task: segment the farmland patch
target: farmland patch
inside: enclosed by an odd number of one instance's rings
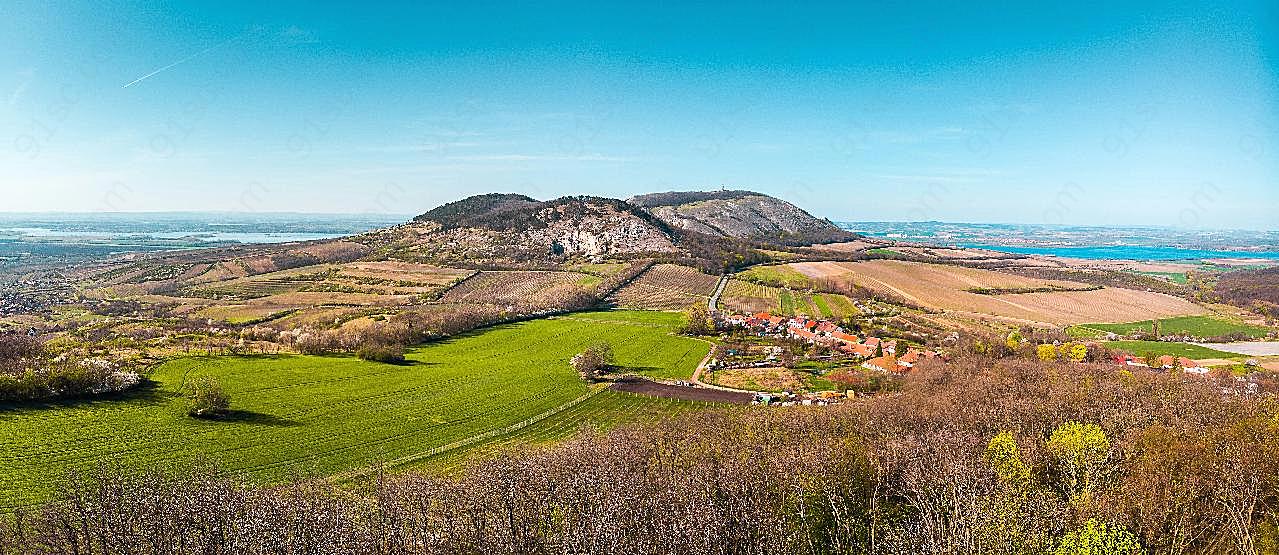
[[[1130,321],[1145,318],[1203,314],[1207,310],[1184,299],[1156,293],[1117,288],[1094,290],[989,295],[975,293],[970,289],[1004,290],[1030,288],[1053,288],[1086,289],[1088,285],[1066,281],[1038,279],[978,269],[946,265],[887,260],[861,262],[820,262],[791,264],[795,269],[811,277],[849,281],[856,285],[896,295],[920,305],[952,311],[991,315],[1031,322],[1066,324],[1095,321]]]
[[[280,480],[294,473],[331,474],[409,455],[516,423],[582,396],[587,388],[567,362],[570,357],[596,342],[612,343],[620,366],[688,376],[709,347],[700,341],[668,335],[679,315],[655,313],[675,320],[658,320],[647,314],[607,313],[596,317],[548,319],[505,325],[410,350],[406,365],[377,364],[350,357],[295,356],[182,358],[163,364],[151,376],[155,386],[118,399],[52,405],[0,407],[0,497],[0,504],[8,506],[42,500],[63,472],[108,462],[134,466],[182,466],[203,458],[266,482]],[[225,421],[199,421],[186,416],[185,383],[197,376],[214,376],[230,394],[235,412]]]

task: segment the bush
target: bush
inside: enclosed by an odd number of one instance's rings
[[[190,416],[201,418],[215,418],[226,414],[230,407],[230,399],[216,379],[208,376],[202,376],[195,379],[191,385],[190,398],[192,402],[188,412]]]
[[[1121,526],[1099,522],[1095,519],[1089,519],[1084,526],[1065,535],[1058,548],[1054,551],[1054,555],[1137,555],[1143,552],[1139,541],[1133,534]]]
[[[356,352],[356,356],[361,359],[368,361],[395,364],[399,364],[405,362],[405,349],[402,345],[384,342],[369,342],[360,346]]]
[[[0,370],[15,368],[21,366],[23,361],[41,356],[45,353],[43,342],[35,338],[22,334],[0,334]]]
[[[124,391],[142,383],[142,377],[135,372],[119,368],[114,363],[101,359],[52,359],[29,360],[30,366],[20,369],[0,370],[0,401],[30,401],[50,399],[83,397]]]

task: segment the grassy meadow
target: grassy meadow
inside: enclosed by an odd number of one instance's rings
[[[1226,359],[1230,360],[1241,359],[1240,355],[1225,352],[1188,343],[1124,340],[1104,342],[1104,345],[1113,349],[1125,351],[1137,356],[1143,356],[1149,353],[1161,356],[1163,355],[1182,356],[1193,359]]]
[[[705,402],[653,397],[606,389],[533,425],[494,437],[468,447],[421,459],[409,465],[413,468],[446,472],[458,469],[468,460],[496,456],[509,449],[547,445],[570,438],[580,431],[602,432],[625,423],[656,420],[689,411],[721,406]]]
[[[569,358],[594,342],[611,342],[619,365],[645,375],[689,377],[710,346],[700,341],[668,335],[681,315],[620,311],[582,314],[499,326],[412,349],[404,365],[380,364],[342,356],[283,356],[180,358],[158,366],[151,375],[151,385],[115,399],[0,407],[0,506],[9,507],[40,501],[68,471],[102,464],[179,466],[204,461],[268,482],[296,475],[328,475],[420,453],[494,430],[500,430],[576,401],[590,391],[568,364]],[[183,384],[202,374],[217,378],[232,398],[233,415],[217,422],[188,418]],[[583,410],[610,399],[612,395],[572,406]],[[534,426],[555,424],[554,415]]]
[[[1270,330],[1263,327],[1236,322],[1213,316],[1185,316],[1159,319],[1160,334],[1175,334],[1188,333],[1197,337],[1214,337],[1239,332],[1254,338],[1265,337]],[[1126,335],[1137,331],[1152,332],[1153,320],[1146,320],[1137,322],[1121,323],[1096,323],[1082,324],[1078,327],[1121,335]]]

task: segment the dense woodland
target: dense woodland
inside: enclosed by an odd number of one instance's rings
[[[1265,269],[1229,272],[1221,276],[1216,283],[1214,291],[1223,301],[1240,306],[1256,308],[1269,315],[1279,315],[1279,267]]]
[[[254,487],[205,468],[181,473],[132,474],[109,468],[70,480],[55,503],[7,517],[0,532],[0,551],[7,553],[971,553],[1267,553],[1279,547],[1279,411],[1272,397],[1253,394],[1228,377],[1215,381],[1143,371],[1115,371],[1113,366],[1041,363],[1021,358],[1000,359],[968,353],[948,365],[922,365],[905,379],[898,393],[866,397],[834,408],[742,408],[584,437],[555,448],[492,458],[453,478],[394,473],[353,488],[312,481],[277,487]]]

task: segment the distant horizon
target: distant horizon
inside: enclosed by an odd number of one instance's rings
[[[184,215],[287,216],[330,216],[348,218],[402,219],[408,221],[429,210],[428,208],[416,213],[346,212],[266,211],[207,210],[150,210],[128,211],[61,211],[57,210],[39,211],[10,211],[0,209],[0,217],[27,216],[121,216],[144,215]],[[972,226],[994,225],[1054,228],[1164,230],[1187,232],[1246,232],[1279,233],[1279,228],[1269,229],[1214,227],[1183,227],[1168,225],[1138,224],[1059,224],[1009,221],[959,221],[937,220],[851,220],[826,217],[814,214],[817,218],[824,218],[837,225],[866,224],[934,224]]]

